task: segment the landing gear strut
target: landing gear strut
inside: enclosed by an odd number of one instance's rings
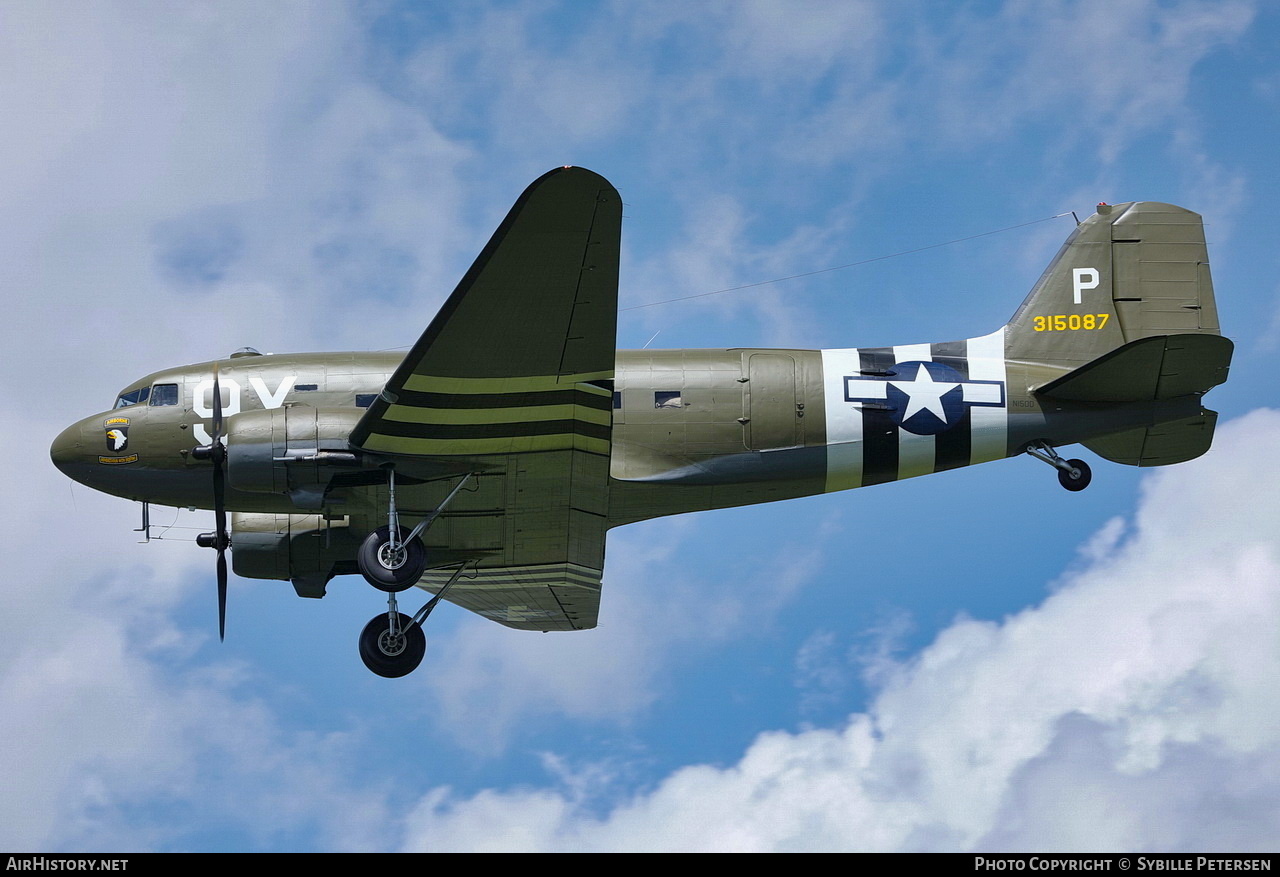
[[[417,524],[413,530],[400,526],[396,501],[395,468],[388,468],[388,524],[372,531],[362,544],[357,554],[358,567],[368,582],[380,590],[391,593],[397,593],[415,585],[425,571],[427,560],[425,547],[418,536],[433,522],[470,478],[470,472],[463,477],[437,509]]]
[[[399,611],[395,592],[388,592],[388,611],[371,619],[361,632],[359,639],[359,652],[364,663],[373,673],[386,678],[398,678],[408,674],[418,667],[425,653],[426,641],[422,626],[426,619],[452,585],[460,578],[470,562],[459,565],[449,580],[431,600],[411,618]]]
[[[387,593],[388,612],[374,617],[360,633],[359,649],[362,660],[372,672],[387,678],[401,677],[415,670],[424,656],[426,644],[422,624],[448,590],[466,570],[471,561],[461,563],[439,593],[411,618],[398,610],[396,594],[417,584],[426,570],[427,558],[425,546],[419,537],[450,503],[471,477],[471,473],[465,474],[438,507],[423,519],[411,530],[400,525],[396,501],[395,467],[388,466],[388,523],[368,534],[357,554],[358,568],[369,583]]]
[[[1048,442],[1041,441],[1029,445],[1026,449],[1027,454],[1057,468],[1059,483],[1066,489],[1073,492],[1085,489],[1091,482],[1091,469],[1085,461],[1078,459],[1063,459]]]

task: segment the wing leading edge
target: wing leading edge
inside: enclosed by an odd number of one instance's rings
[[[560,168],[543,175],[526,190],[352,433],[351,445],[395,460],[408,471],[416,458],[465,459],[474,464],[481,494],[495,498],[485,515],[467,510],[465,499],[451,506],[425,535],[430,556],[435,538],[456,559],[460,545],[486,544],[466,576],[447,592],[446,599],[507,626],[537,630],[583,629],[596,626],[606,536],[622,202],[607,180],[582,168]],[[436,592],[448,578],[448,571],[429,570],[419,584]]]
[[[620,249],[621,201],[615,189],[603,177],[581,168],[560,168],[543,175],[526,190],[352,433],[351,444],[378,453],[417,456],[495,454],[573,448],[607,454],[616,339],[618,261]]]

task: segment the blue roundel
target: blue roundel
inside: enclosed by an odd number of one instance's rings
[[[965,378],[947,364],[933,362],[909,361],[896,364],[892,369],[893,375],[887,379],[887,401],[894,423],[910,433],[921,435],[935,435],[949,430],[962,420],[965,410],[963,383]]]

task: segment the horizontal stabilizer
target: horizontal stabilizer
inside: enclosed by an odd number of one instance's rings
[[[1098,455],[1113,462],[1127,465],[1148,467],[1175,464],[1196,458],[1205,453],[1211,445],[1218,415],[1213,411],[1202,408],[1198,415],[1145,428],[1130,430],[1083,442],[1085,446]]]
[[[1132,402],[1162,400],[1204,392],[1226,380],[1234,344],[1224,336],[1203,334],[1177,334],[1142,338],[1115,349],[1080,367],[1036,389],[1036,394],[1062,400],[1088,402]]]

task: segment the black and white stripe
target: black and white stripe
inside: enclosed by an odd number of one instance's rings
[[[1006,375],[1004,352],[1004,329],[990,335],[961,341],[876,348],[856,348],[822,351],[827,412],[827,491],[833,491],[888,482],[1005,457],[1007,434],[1007,404],[970,402],[960,417],[945,430],[933,435],[919,435],[898,426],[891,405],[868,400],[850,401],[846,378],[890,380],[899,376],[897,365],[912,362],[938,362],[954,370],[962,381],[1001,385],[1000,398],[1004,398]]]

